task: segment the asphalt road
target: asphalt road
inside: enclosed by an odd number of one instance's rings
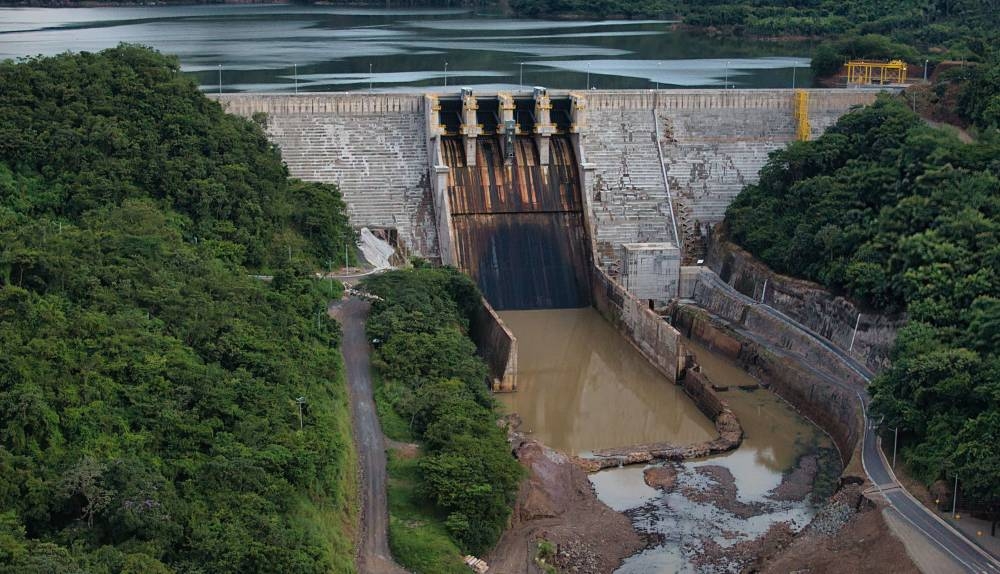
[[[342,349],[351,401],[353,429],[360,471],[361,520],[357,553],[358,572],[365,574],[405,574],[406,572],[393,561],[388,543],[388,512],[386,496],[386,468],[385,441],[375,409],[370,369],[370,350],[364,327],[369,308],[369,303],[356,298],[350,298],[331,307],[332,315],[340,321],[343,332]]]
[[[868,477],[889,504],[895,508],[903,518],[924,536],[928,544],[939,547],[944,553],[952,557],[963,572],[978,574],[1000,574],[1000,562],[951,527],[906,491],[897,481],[878,445],[877,425],[868,419],[867,409],[870,399],[865,390],[858,390],[858,397],[863,409],[865,427],[862,452],[862,463]],[[861,376],[868,384],[873,375],[871,371],[824,338],[798,323],[783,313],[767,305],[756,302],[741,294],[740,298],[796,328],[836,355],[852,370]],[[736,291],[718,277],[717,283],[731,291]]]

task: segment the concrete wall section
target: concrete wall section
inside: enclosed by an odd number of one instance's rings
[[[661,317],[648,308],[648,304],[636,298],[599,268],[593,267],[591,286],[593,290],[593,303],[596,309],[662,373],[673,383],[677,380],[679,355],[678,351],[679,333]]]
[[[835,296],[817,284],[775,273],[747,252],[727,240],[720,230],[713,234],[706,263],[724,281],[738,291],[756,301],[763,301],[829,341],[873,371],[878,371],[889,365],[889,358],[898,330],[905,324],[906,316],[891,317],[873,313],[864,313],[854,304],[841,296]]]
[[[409,253],[435,259],[439,256],[428,160],[424,98],[420,95],[374,94],[270,95],[235,94],[218,97],[228,112],[248,117],[259,112],[267,113],[267,134],[280,148],[291,175],[306,180],[338,184],[344,197],[352,225],[396,228],[401,244]]]
[[[644,91],[593,91],[587,93],[588,130],[581,143],[586,160],[595,164],[597,178],[586,188],[593,198],[594,232],[601,264],[612,269],[620,257],[616,247],[622,243],[672,241],[666,202],[668,185],[681,237],[680,242],[688,261],[702,257],[701,246],[707,227],[722,220],[727,206],[745,185],[756,182],[769,153],[788,144],[795,139],[796,126],[793,116],[793,90],[653,90]],[[871,103],[877,95],[873,90],[808,90],[811,131],[814,138],[854,106]],[[660,169],[660,160],[668,176],[665,184]]]
[[[517,342],[516,338],[488,302],[483,297],[470,326],[470,334],[489,369],[492,380],[492,388],[494,392],[511,392],[517,390]]]

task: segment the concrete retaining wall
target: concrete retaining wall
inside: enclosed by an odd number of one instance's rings
[[[481,304],[471,322],[470,329],[470,334],[489,369],[492,380],[492,391],[497,392],[511,392],[517,390],[517,339],[490,305],[485,299],[481,299]]]
[[[669,381],[677,382],[679,356],[678,349],[679,333],[658,315],[648,308],[646,303],[635,298],[602,270],[596,267],[592,267],[591,287],[593,291],[593,303],[596,309],[662,373]]]
[[[280,147],[291,176],[306,180],[338,184],[347,205],[350,220],[353,226],[388,227],[397,229],[402,247],[411,254],[438,259],[437,232],[434,217],[434,204],[431,195],[423,96],[398,94],[331,94],[277,95],[234,94],[215,96],[228,112],[248,117],[256,113],[267,113],[267,134]]]
[[[775,308],[826,339],[873,371],[878,371],[889,365],[889,357],[898,331],[906,322],[906,316],[887,316],[875,313],[864,313],[855,304],[840,296],[835,296],[817,284],[775,273],[744,250],[727,240],[720,229],[712,235],[706,263],[720,278],[741,293]],[[858,328],[856,338],[854,332],[856,324]]]
[[[863,435],[863,417],[856,389],[816,370],[808,367],[809,363],[800,357],[773,352],[762,341],[749,337],[745,332],[710,317],[704,310],[688,305],[679,305],[674,309],[673,318],[674,324],[692,339],[698,341],[731,359],[748,372],[769,385],[771,389],[829,434],[840,452],[845,467],[842,476],[842,482],[862,483],[866,479],[861,459],[861,439]]]

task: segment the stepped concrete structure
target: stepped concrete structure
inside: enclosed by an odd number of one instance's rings
[[[625,244],[671,244],[680,250],[680,260],[688,264],[704,257],[707,228],[722,220],[727,206],[745,185],[754,183],[769,154],[802,136],[801,125],[806,124],[813,138],[853,107],[873,102],[878,92],[870,90],[670,90],[558,92],[554,90],[498,94],[473,94],[456,90],[455,95],[380,94],[218,95],[226,110],[264,122],[268,135],[281,149],[292,177],[339,184],[353,225],[392,230],[406,253],[458,265],[447,160],[440,143],[448,137],[462,137],[464,146],[495,145],[496,138],[506,150],[504,123],[516,120],[514,132],[535,142],[541,177],[547,179],[552,138],[560,134],[572,142],[593,262],[614,278],[624,269]],[[499,193],[494,183],[483,183],[491,194]],[[472,168],[476,153],[465,151]],[[797,121],[805,112],[809,123]]]

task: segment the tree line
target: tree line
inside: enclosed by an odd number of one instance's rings
[[[351,529],[356,517],[353,452],[337,325],[325,314],[326,301],[339,287],[317,284],[304,273],[352,237],[336,187],[289,180],[278,152],[256,124],[227,114],[180,71],[177,60],[142,47],[123,45],[108,51],[0,62],[0,572],[190,573],[203,572],[354,572]],[[263,270],[274,273],[270,284],[248,277]]]
[[[927,482],[960,475],[964,494],[983,505],[1000,503],[1000,351],[1000,143],[997,70],[983,65],[964,88],[968,93],[958,106],[978,139],[964,144],[954,133],[927,125],[901,98],[883,96],[871,106],[848,113],[814,142],[797,142],[771,155],[756,184],[746,187],[727,210],[725,224],[734,240],[779,272],[816,281],[878,313],[905,313],[909,320],[899,334],[892,355],[892,365],[872,382],[873,410],[890,427],[900,429],[903,457],[918,477]]]
[[[454,268],[423,268],[391,272],[365,280],[365,289],[383,299],[373,304],[366,331],[375,345],[374,363],[380,382],[379,394],[420,443],[424,454],[419,462],[417,491],[431,503],[433,512],[442,522],[461,550],[480,555],[494,546],[506,526],[523,471],[510,452],[505,430],[496,422],[501,417],[487,386],[488,372],[467,332],[481,296],[473,281]],[[409,555],[397,555],[403,564],[424,572],[439,572],[415,561],[423,551],[410,548]],[[403,526],[396,523],[389,535],[395,551],[402,549]]]

